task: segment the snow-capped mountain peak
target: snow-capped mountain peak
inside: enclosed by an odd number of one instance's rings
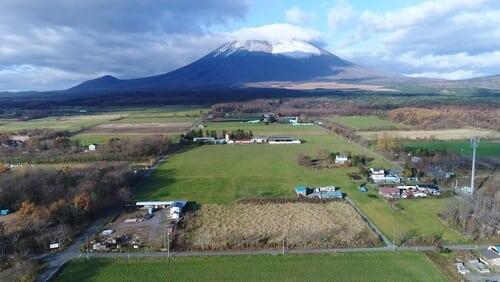
[[[244,51],[249,52],[260,52],[278,55],[283,55],[291,57],[298,57],[300,58],[320,55],[324,53],[324,51],[313,45],[307,42],[298,40],[276,41],[250,40],[244,41],[233,41],[222,46],[214,52],[214,57],[219,56],[228,56],[235,53]]]

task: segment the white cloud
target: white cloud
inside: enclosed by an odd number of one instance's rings
[[[351,54],[354,61],[374,67],[380,67],[385,70],[419,76],[427,75],[432,77],[456,79],[461,78],[467,78],[484,74],[490,75],[500,73],[500,2],[492,0],[429,0],[418,4],[399,9],[381,12],[365,11],[360,15],[353,33],[349,38],[338,41],[337,46]]]
[[[329,28],[334,31],[341,27],[354,17],[355,11],[345,0],[341,0],[336,3],[336,5],[328,10],[327,16],[327,20]]]
[[[441,21],[440,17],[465,9],[474,9],[488,1],[486,0],[431,0],[412,6],[393,11],[390,11],[380,14],[368,11],[362,12],[361,19],[365,25],[375,29],[384,30],[389,30],[398,29],[418,24],[424,21],[432,20]]]
[[[481,53],[473,55],[463,52],[453,54],[439,55],[428,54],[423,56],[418,55],[416,52],[410,52],[402,54],[399,58],[399,61],[414,67],[423,67],[430,66],[436,69],[451,69],[467,67],[476,69],[496,66],[500,66],[500,50],[497,51]]]
[[[406,76],[413,77],[420,77],[433,78],[444,79],[455,80],[472,78],[486,75],[483,73],[478,72],[474,70],[462,70],[460,69],[455,71],[449,72],[425,72],[409,74],[406,74]]]
[[[303,24],[307,24],[314,16],[312,12],[305,11],[298,7],[292,7],[285,12],[286,19],[288,23],[300,25]]]
[[[280,23],[276,23],[274,24],[267,25],[255,27],[244,28],[231,33],[227,34],[228,38],[231,38],[239,40],[286,40],[295,39],[309,41],[315,41],[321,39],[322,33],[318,31],[313,29],[300,27],[288,24]]]

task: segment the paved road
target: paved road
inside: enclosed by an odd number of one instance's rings
[[[414,251],[418,252],[438,250],[436,246],[403,246],[395,250],[390,246],[386,246],[384,247],[360,248],[338,248],[316,249],[297,249],[285,250],[284,254],[321,254],[344,253],[369,252],[401,252]],[[223,251],[194,251],[170,252],[170,257],[185,257],[208,256],[223,256],[274,255],[279,255],[283,254],[283,250],[279,249],[262,249],[258,250],[249,250],[235,251],[231,250]],[[128,257],[132,258],[149,257],[166,257],[169,255],[165,252],[110,252],[108,253],[91,253],[87,256],[94,258],[119,258]],[[444,247],[454,250],[473,250],[486,248],[488,246],[482,245],[450,245]],[[77,257],[86,257],[87,253],[80,253]]]
[[[117,208],[112,208],[105,212],[75,240],[72,243],[67,249],[57,253],[36,257],[47,264],[42,273],[38,276],[37,281],[44,282],[50,280],[59,270],[67,262],[82,255],[80,252],[80,248],[87,238],[96,233],[98,229],[106,223],[110,216],[114,215],[121,209]],[[168,155],[164,155],[159,157],[155,164],[144,173],[143,180],[148,177],[167,159]],[[192,129],[200,123],[201,117],[193,123]]]
[[[99,218],[90,226],[66,249],[58,253],[48,255],[42,258],[47,264],[42,272],[37,279],[37,281],[47,281],[58,272],[61,267],[66,263],[80,254],[80,246],[85,242],[88,237],[97,232],[98,228],[102,226],[110,216],[107,212],[106,215]]]

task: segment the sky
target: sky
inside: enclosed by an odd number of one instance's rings
[[[264,40],[286,40],[293,39],[310,41],[347,60],[376,69],[412,76],[458,79],[500,74],[500,0],[383,0],[373,1],[351,0],[318,1],[252,0],[90,0],[82,1],[56,0],[47,1],[31,0],[0,0],[0,91],[51,90],[68,88],[86,80],[109,74],[124,79],[165,73],[194,61],[228,41],[257,39]]]

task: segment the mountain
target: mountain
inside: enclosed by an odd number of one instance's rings
[[[297,40],[281,41],[267,41],[249,40],[247,41],[234,41],[223,45],[195,62],[168,73],[155,76],[125,80],[120,80],[111,76],[106,76],[85,82],[69,89],[70,92],[105,91],[121,91],[195,88],[210,86],[240,86],[254,83],[271,82],[291,82],[332,81],[355,82],[370,80],[384,79],[399,76],[386,74],[363,67],[342,59],[331,53],[319,47],[307,42]]]

